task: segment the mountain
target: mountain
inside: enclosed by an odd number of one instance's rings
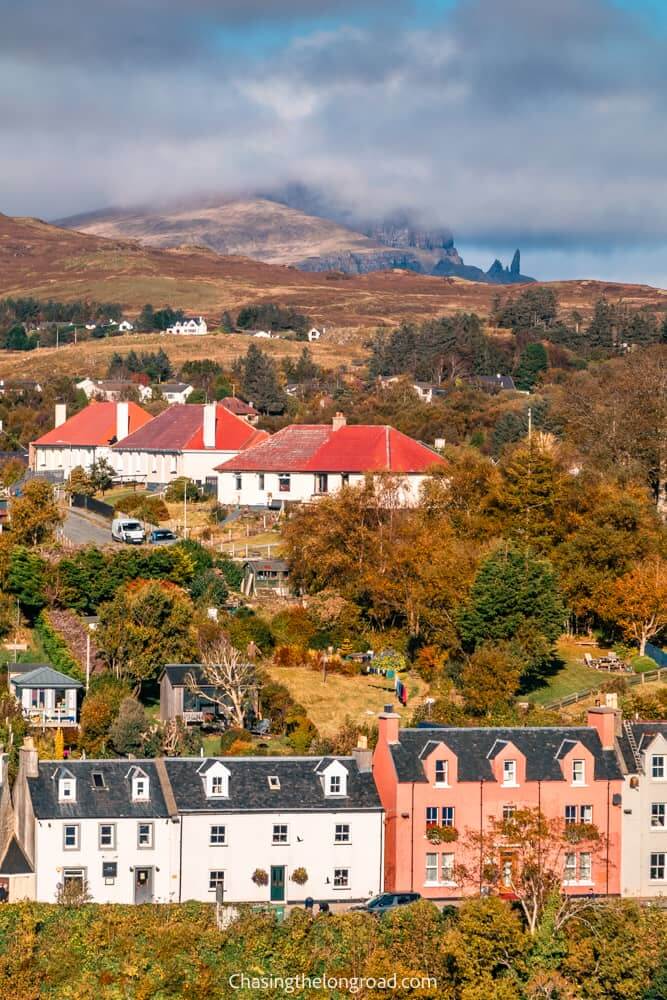
[[[534,280],[518,274],[514,275],[505,269],[485,271],[465,265],[454,245],[452,234],[445,230],[428,231],[414,227],[403,217],[366,225],[358,230],[318,214],[312,214],[269,197],[239,199],[211,199],[160,207],[140,207],[129,210],[108,209],[59,220],[56,224],[88,234],[112,239],[137,240],[145,246],[164,249],[191,246],[205,247],[219,254],[244,256],[267,263],[286,265],[313,272],[340,271],[346,274],[366,274],[376,271],[402,269],[422,274],[465,277],[469,280],[503,284]]]

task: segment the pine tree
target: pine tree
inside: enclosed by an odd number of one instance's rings
[[[285,399],[283,391],[279,383],[277,370],[274,361],[255,345],[251,344],[248,349],[246,356],[239,365],[242,381],[242,393],[245,399],[249,401],[260,410],[266,413],[281,413],[285,406]]]
[[[548,368],[548,357],[544,345],[539,342],[528,344],[521,356],[514,374],[515,383],[518,389],[526,391],[532,391],[541,373]]]

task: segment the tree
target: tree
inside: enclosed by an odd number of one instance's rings
[[[34,618],[44,606],[46,602],[45,590],[46,582],[46,563],[40,557],[23,546],[16,546],[11,550],[7,574],[7,588],[17,599],[30,618]]]
[[[186,477],[178,477],[169,483],[165,492],[165,500],[173,503],[178,502],[183,503],[186,493],[188,502],[198,502],[202,500],[202,494],[198,485],[192,480]]]
[[[548,368],[548,358],[546,350],[542,342],[528,344],[521,356],[514,374],[515,383],[518,389],[531,392],[539,378],[540,374]]]
[[[506,644],[494,645],[485,643],[478,647],[467,660],[461,675],[461,685],[466,709],[475,716],[483,716],[493,711],[493,709],[507,705],[513,698],[518,688],[523,664]]]
[[[136,698],[128,697],[121,702],[118,714],[109,731],[109,736],[111,744],[118,753],[125,756],[129,754],[138,754],[143,750],[144,735],[148,727],[148,722],[144,706]]]
[[[136,324],[138,330],[143,331],[151,331],[155,329],[155,317],[153,308],[151,304],[146,304],[142,309],[137,319]]]
[[[63,517],[55,500],[53,487],[45,480],[36,478],[26,483],[21,496],[13,500],[11,507],[11,524],[14,539],[20,544],[37,545],[51,540],[57,527],[61,524]]]
[[[244,660],[239,650],[232,646],[226,637],[219,635],[211,641],[205,644],[201,651],[202,667],[202,680],[198,681],[192,673],[187,676],[186,681],[188,688],[202,698],[216,705],[231,726],[243,729],[246,712],[251,705],[257,691],[258,679],[255,665]]]
[[[23,462],[18,459],[10,458],[0,464],[0,485],[4,487],[10,487],[14,485],[22,479],[26,472],[26,467]]]
[[[220,325],[222,332],[229,334],[233,333],[233,325],[231,317],[229,311],[224,311],[221,320]]]
[[[641,656],[645,655],[646,643],[660,634],[667,628],[667,565],[659,556],[642,561],[628,572],[613,582],[611,587],[601,599],[601,611],[604,616],[618,626],[626,638],[636,642]]]
[[[242,396],[260,410],[266,413],[281,413],[285,407],[285,395],[279,383],[277,369],[272,359],[254,344],[251,344],[244,359],[238,359],[235,366],[235,371],[241,378]]]
[[[504,456],[502,467],[502,479],[497,492],[497,505],[501,513],[504,533],[521,544],[529,546],[541,552],[547,552],[552,548],[561,525],[556,515],[557,506],[560,498],[562,474],[554,455],[553,443],[548,435],[535,434],[530,441],[516,448]]]
[[[76,466],[71,471],[66,486],[66,490],[70,495],[77,494],[88,497],[92,497],[96,491],[96,486],[90,476],[82,466]]]
[[[115,475],[114,469],[106,459],[100,458],[92,463],[89,473],[89,478],[96,492],[100,492],[103,494],[112,486]]]

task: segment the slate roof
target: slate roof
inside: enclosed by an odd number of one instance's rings
[[[0,863],[0,876],[5,876],[31,874],[35,871],[33,867],[26,857],[15,836],[13,836],[9,842],[4,855]]]
[[[438,743],[443,742],[454,752],[458,761],[458,781],[477,782],[481,780],[495,782],[489,757],[498,741],[506,741],[513,744],[526,758],[526,777],[528,781],[564,781],[559,759],[564,741],[573,740],[580,743],[590,751],[595,760],[595,780],[620,780],[623,775],[613,750],[603,750],[597,731],[590,727],[454,728],[434,726],[399,730],[399,743],[389,745],[400,782],[428,782],[421,761]]]
[[[116,409],[119,404],[115,402],[99,402],[91,401],[88,406],[68,419],[62,424],[38,438],[33,444],[38,446],[42,445],[107,446],[116,441]],[[127,403],[129,416],[129,430],[131,434],[152,420],[151,416],[134,402]]]
[[[147,425],[132,433],[117,446],[117,450],[162,451],[204,450],[203,436],[204,404],[173,404],[156,417]],[[221,404],[216,405],[216,430],[215,447],[210,451],[240,451],[264,441],[268,438],[267,432],[256,429]]]
[[[149,760],[125,760],[92,760],[40,761],[38,767],[38,776],[27,778],[33,808],[37,819],[55,819],[72,820],[93,818],[108,819],[134,818],[139,819],[163,818],[169,815],[154,762]],[[139,767],[149,778],[149,801],[132,802],[130,773],[133,767]],[[76,801],[58,802],[58,771],[64,768],[76,778]],[[100,772],[104,777],[105,788],[95,788],[92,776],[94,772]]]
[[[640,754],[644,752],[650,744],[654,736],[661,734],[667,738],[667,722],[650,721],[629,722]],[[636,761],[628,740],[625,728],[617,740],[620,752],[628,773],[637,773],[638,769]]]
[[[83,684],[77,679],[55,670],[49,666],[40,666],[35,669],[12,680],[13,687],[21,688],[25,687],[34,688],[82,688]]]
[[[216,471],[274,471],[279,473],[298,472],[355,472],[390,471],[398,473],[422,473],[435,464],[443,464],[443,459],[429,448],[387,425],[345,425],[334,430],[332,425],[305,425],[290,425],[279,431],[262,444],[218,466]]]
[[[498,374],[493,376],[476,376],[474,381],[480,388],[501,391],[514,391],[516,387],[512,376],[508,375],[502,375]]]
[[[181,393],[191,387],[190,383],[174,382],[165,382],[163,383],[158,383],[155,387],[159,389],[163,393],[167,392],[172,393]]]
[[[48,667],[48,664],[36,663],[22,663],[18,662],[14,663],[7,663],[7,669],[9,674],[19,674],[24,675],[40,668]]]
[[[323,758],[313,757],[294,758],[282,757],[221,757],[205,759],[197,758],[168,758],[165,763],[179,811],[184,812],[259,812],[379,810],[381,805],[371,772],[359,772],[354,757]],[[343,797],[325,797],[322,781],[319,775],[324,766],[334,760],[339,760],[348,770],[347,795]],[[211,765],[220,760],[230,772],[228,798],[206,798],[202,766]],[[270,790],[268,777],[276,775],[280,781],[280,790]]]
[[[196,683],[200,683],[203,678],[202,668],[202,664],[167,664],[163,669],[161,676],[166,675],[173,686],[186,686],[186,679],[189,674],[193,674]]]

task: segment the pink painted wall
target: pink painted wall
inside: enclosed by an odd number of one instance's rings
[[[526,781],[526,763],[518,749],[509,744],[500,751],[492,763],[495,782],[458,782],[456,756],[443,742],[422,762],[429,783],[398,782],[389,746],[398,740],[398,716],[388,714],[380,716],[378,742],[373,761],[374,776],[386,815],[385,889],[418,891],[426,898],[453,898],[477,893],[475,886],[425,886],[426,853],[454,853],[456,863],[470,861],[463,857],[466,830],[477,832],[492,819],[501,819],[504,804],[519,808],[540,808],[546,817],[563,819],[566,805],[593,806],[592,821],[608,843],[598,856],[593,856],[592,886],[570,886],[565,891],[618,894],[620,890],[620,849],[621,807],[612,805],[612,796],[622,791],[622,780],[594,781],[594,756],[579,743],[561,760],[564,781]],[[434,845],[426,838],[426,806],[437,806],[441,816],[441,806],[453,806],[455,810],[454,825],[459,833],[459,842]],[[600,734],[603,747],[613,745],[614,720],[601,710],[597,717],[590,712],[589,724],[594,724]],[[517,787],[502,785],[504,759],[517,760]],[[571,784],[572,759],[585,760],[585,784],[580,786]],[[435,786],[435,760],[448,761],[448,787]],[[432,732],[431,737],[437,740],[437,732]],[[572,849],[585,850],[584,845]]]

